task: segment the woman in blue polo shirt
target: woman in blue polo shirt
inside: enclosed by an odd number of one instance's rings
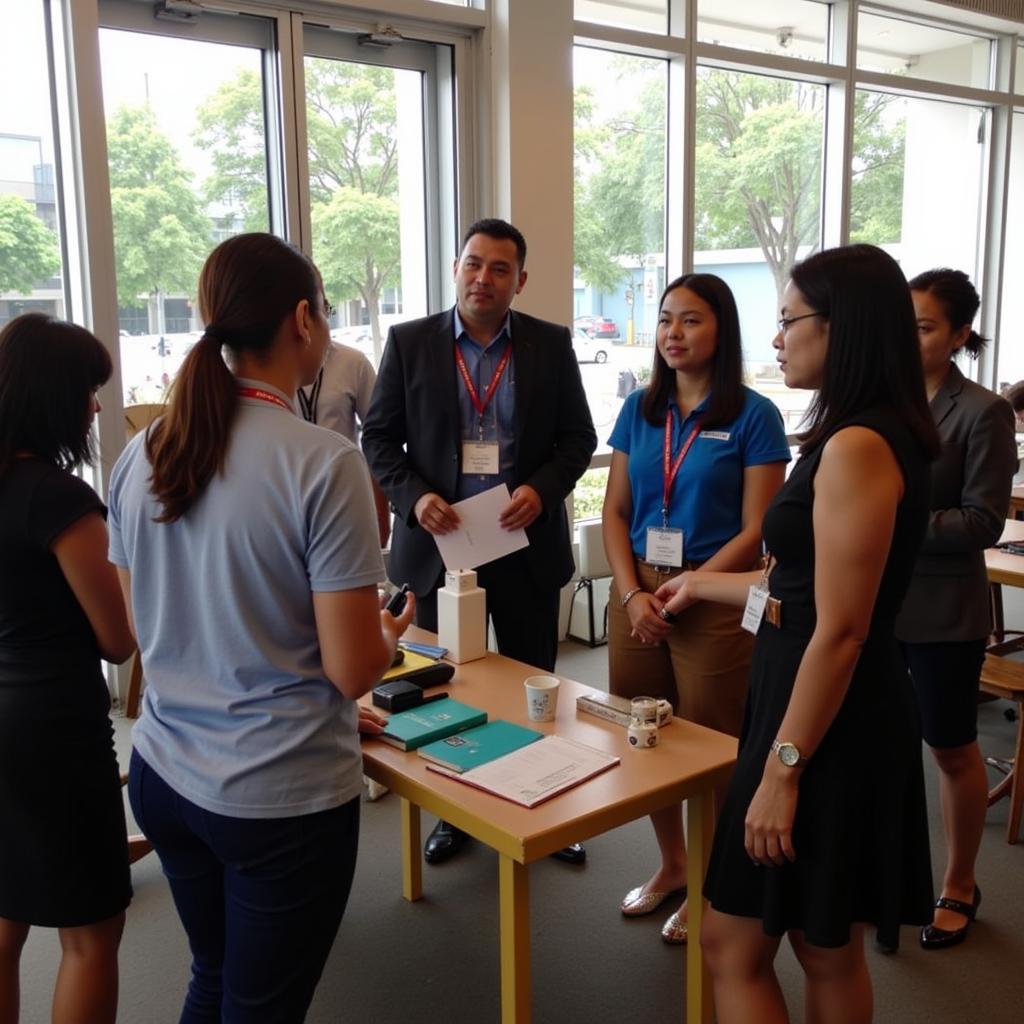
[[[781,416],[770,401],[743,386],[740,328],[734,298],[726,283],[712,274],[689,274],[670,282],[661,298],[651,385],[627,397],[610,439],[613,454],[603,511],[605,547],[614,576],[609,625],[609,680],[611,693],[627,697],[642,695],[670,700],[678,716],[735,736],[740,730],[754,636],[741,630],[739,610],[706,603],[687,608],[675,619],[662,617],[663,602],[654,596],[659,586],[683,568],[729,571],[750,570],[760,556],[762,515],[782,482],[790,456]],[[686,853],[681,804],[651,815],[662,859],[653,876],[627,894],[620,908],[627,917],[651,913],[674,893],[685,890]],[[686,942],[685,904],[668,918],[661,932],[666,943]]]

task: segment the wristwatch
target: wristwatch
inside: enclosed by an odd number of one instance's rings
[[[783,765],[790,768],[796,767],[807,763],[808,758],[802,756],[797,746],[791,742],[781,741],[777,739],[771,745],[771,751],[776,754]]]

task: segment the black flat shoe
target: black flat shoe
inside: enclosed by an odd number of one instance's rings
[[[566,847],[551,854],[552,858],[569,864],[578,865],[585,863],[586,857],[586,851],[583,845],[579,843],[574,843]]]
[[[936,908],[948,909],[965,916],[966,922],[962,928],[951,930],[942,929],[932,924],[924,926],[921,931],[920,942],[923,949],[940,949],[954,946],[963,942],[974,919],[981,901],[980,889],[975,885],[974,900],[970,903],[942,896],[935,903]]]
[[[424,849],[424,856],[427,863],[438,864],[448,860],[455,856],[464,845],[469,838],[467,833],[444,821],[439,821],[428,837]]]

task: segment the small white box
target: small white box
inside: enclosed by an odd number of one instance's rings
[[[469,591],[477,587],[477,575],[475,570],[454,570],[445,572],[445,584],[444,589],[451,592],[459,593]]]
[[[487,628],[486,595],[483,589],[475,585],[470,588],[457,590],[445,587],[437,591],[438,644],[448,650],[447,659],[458,664],[486,657],[487,650]],[[470,576],[475,580],[476,574],[469,571]]]

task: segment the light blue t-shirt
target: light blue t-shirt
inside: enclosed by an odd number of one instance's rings
[[[672,485],[667,525],[684,531],[684,560],[702,563],[712,556],[742,529],[743,472],[746,467],[778,462],[789,462],[791,457],[781,416],[772,401],[744,386],[744,403],[740,414],[732,423],[701,431],[694,440]],[[631,541],[634,553],[641,558],[645,556],[647,527],[662,527],[664,427],[651,425],[641,414],[644,389],[628,395],[608,442],[611,447],[627,454],[632,501]],[[705,398],[682,423],[674,397],[668,401],[673,414],[672,459],[678,455],[708,402]]]
[[[149,490],[150,469],[141,433],[132,440],[113,469],[109,498],[110,560],[132,574],[132,609],[147,682],[141,716],[133,731],[133,744],[145,761],[182,796],[209,811],[240,818],[273,818],[303,815],[339,806],[360,793],[361,757],[357,733],[357,708],[324,677],[312,606],[313,591],[333,592],[377,584],[384,576],[368,471],[360,451],[339,435],[303,421],[290,411],[260,399],[241,398],[222,475],[216,475],[187,514],[172,524],[154,522],[161,509]],[[263,383],[239,380],[282,397],[286,396]]]

